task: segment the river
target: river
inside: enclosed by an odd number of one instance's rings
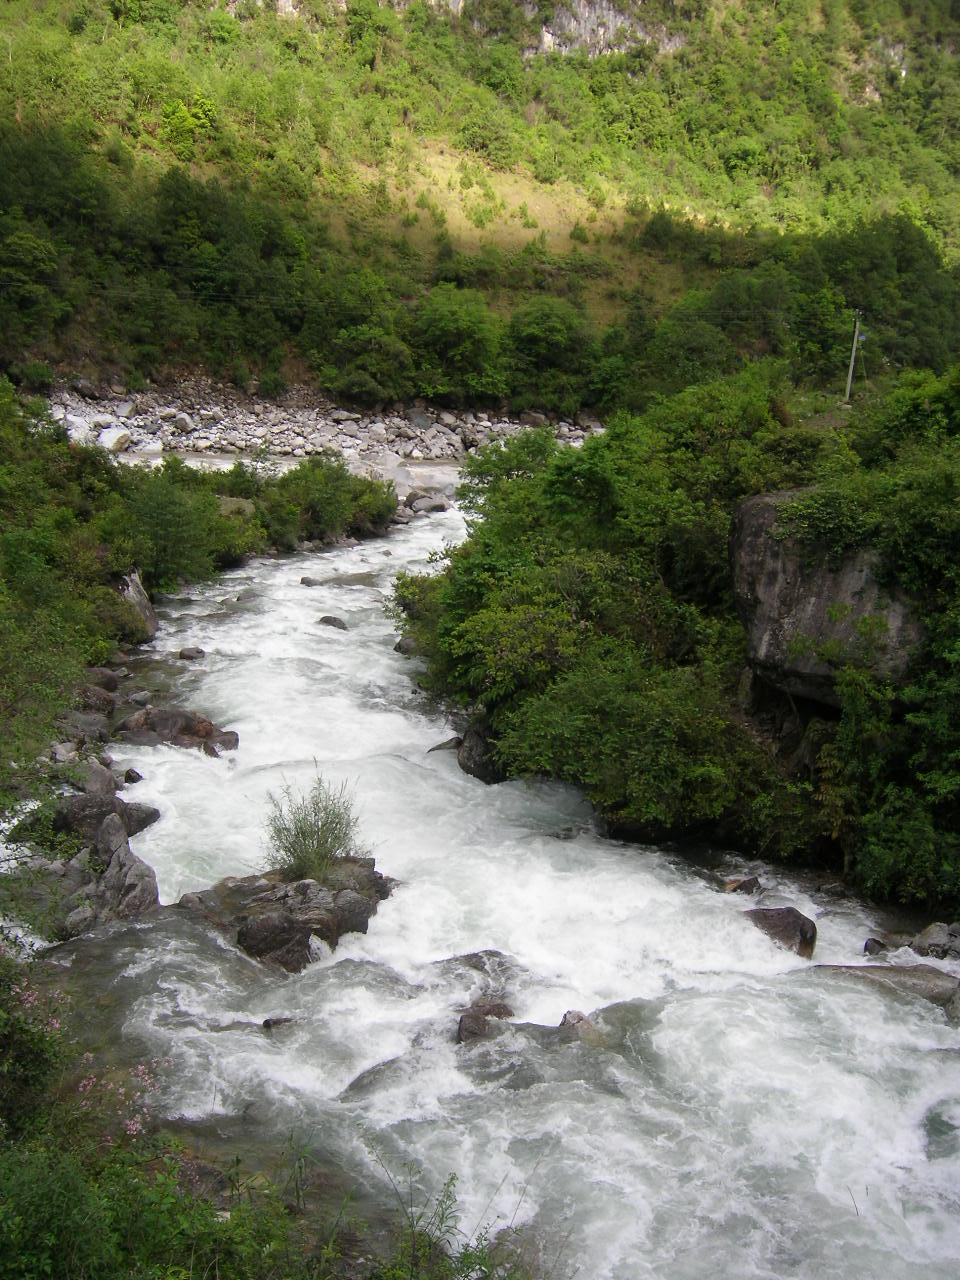
[[[62,948],[61,956],[91,988],[90,1042],[114,1059],[165,1058],[151,1111],[241,1154],[246,1146],[317,1154],[359,1204],[391,1204],[387,1172],[433,1194],[455,1173],[461,1228],[517,1229],[524,1252],[555,1280],[574,1275],[602,1280],[817,1277],[952,1280],[960,1271],[960,1034],[935,1006],[864,987],[778,949],[744,918],[745,899],[719,891],[716,875],[670,852],[615,843],[598,835],[589,808],[574,790],[553,784],[486,786],[459,771],[454,753],[427,751],[454,731],[443,710],[417,689],[417,664],[394,653],[395,629],[383,608],[397,569],[426,567],[431,550],[464,534],[460,515],[450,511],[360,546],[272,561],[262,559],[163,604],[154,666],[137,674],[166,684],[173,699],[240,733],[240,749],[217,760],[170,748],[124,749],[118,759],[145,775],[129,796],[159,806],[163,820],[133,840],[135,851],[156,868],[162,900],[262,866],[269,793],[308,788],[317,773],[350,789],[364,841],[398,885],[363,935],[348,936],[295,977],[268,970],[234,950],[217,931],[184,918],[140,924]],[[820,895],[777,869],[762,868],[766,906],[790,902],[818,920],[817,962],[856,964],[876,920],[862,904]],[[455,1044],[458,1013],[475,996],[493,989],[516,1011],[485,1043]],[[566,1009],[592,1014],[596,1033],[556,1030]],[[206,650],[196,664],[174,660],[186,644]],[[294,1019],[268,1034],[257,1026],[265,1016]],[[327,613],[344,618],[346,632],[317,623]]]

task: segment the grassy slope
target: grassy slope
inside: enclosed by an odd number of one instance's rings
[[[0,114],[25,129],[60,125],[73,132],[113,178],[114,200],[138,199],[141,179],[182,163],[198,178],[215,176],[234,189],[251,189],[305,224],[309,243],[325,225],[331,243],[385,276],[393,297],[417,296],[435,274],[439,230],[465,253],[544,245],[556,256],[574,252],[592,264],[585,280],[555,261],[542,288],[572,297],[600,325],[622,320],[637,288],[656,316],[685,291],[714,280],[717,268],[676,248],[666,255],[637,242],[634,230],[661,204],[715,226],[818,232],[890,211],[906,212],[954,258],[960,246],[960,99],[956,69],[957,24],[946,1],[921,6],[836,0],[823,5],[652,1],[638,8],[644,23],[660,40],[601,58],[521,56],[540,31],[497,0],[469,0],[460,18],[416,2],[401,16],[368,0],[352,0],[345,15],[324,0],[303,0],[298,18],[280,17],[243,2],[229,12],[179,0],[73,0],[39,5],[16,0],[4,7],[2,26],[8,57],[0,60]],[[96,319],[84,326],[82,305],[70,334],[38,353],[97,360],[102,334]],[[481,286],[495,309],[506,316],[531,290],[528,278],[511,285],[508,272]]]

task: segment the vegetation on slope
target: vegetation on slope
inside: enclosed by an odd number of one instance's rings
[[[958,164],[957,24],[949,5],[807,4],[643,4],[638,12],[655,38],[599,58],[534,54],[540,18],[495,0],[468,0],[460,16],[417,1],[400,14],[371,0],[350,0],[345,13],[321,0],[304,0],[295,19],[253,3],[214,7],[184,0],[6,5],[7,60],[0,59],[0,366],[41,390],[50,370],[119,369],[132,385],[199,363],[244,385],[253,373],[273,392],[290,376],[311,377],[342,398],[371,403],[421,394],[455,403],[502,399],[572,414],[582,405],[633,408],[766,354],[785,355],[796,378],[837,377],[855,306],[867,312],[871,369],[919,363],[942,371],[957,349]]]
[[[578,783],[615,828],[645,838],[704,836],[770,855],[818,854],[840,871],[845,865],[861,886],[880,895],[955,907],[960,901],[960,725],[957,715],[960,589],[956,559],[960,486],[960,368],[941,378],[908,376],[894,393],[858,417],[851,433],[794,424],[782,368],[769,362],[667,399],[640,417],[622,415],[580,451],[558,448],[547,434],[529,434],[468,462],[463,498],[474,517],[468,542],[449,552],[441,575],[401,579],[397,599],[427,660],[430,683],[485,714],[500,764],[511,774],[547,774]],[[919,602],[928,636],[903,689],[872,675],[864,653],[833,654],[841,700],[840,720],[813,719],[789,756],[779,755],[744,714],[738,694],[745,640],[733,603],[727,546],[733,508],[748,494],[820,482],[791,511],[793,524],[815,554],[836,557],[865,544],[881,549],[885,577]]]
[[[6,798],[21,774],[17,767],[50,742],[54,716],[69,704],[85,664],[105,660],[120,641],[142,640],[142,622],[115,590],[120,577],[138,567],[148,590],[166,589],[181,581],[202,579],[269,546],[291,549],[302,539],[326,540],[346,530],[362,535],[385,528],[396,507],[392,487],[351,476],[339,460],[315,457],[277,478],[257,476],[239,464],[227,473],[199,473],[170,458],[159,470],[122,468],[102,450],[68,444],[65,434],[20,404],[8,380],[0,378],[0,736],[5,744],[0,770],[0,798]],[[223,515],[217,495],[246,498]]]

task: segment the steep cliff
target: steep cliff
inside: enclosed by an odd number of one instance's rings
[[[871,665],[877,673],[900,680],[923,635],[910,602],[898,590],[886,591],[878,578],[878,556],[872,550],[859,550],[836,565],[804,556],[796,539],[778,534],[777,523],[780,509],[798,494],[792,490],[758,495],[743,502],[737,510],[731,548],[736,604],[747,633],[747,657],[752,669],[771,685],[787,693],[829,705],[840,705],[834,686],[837,666],[854,657],[863,657],[869,644]]]

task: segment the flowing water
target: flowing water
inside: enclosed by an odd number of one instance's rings
[[[317,773],[350,787],[364,840],[398,885],[363,935],[349,936],[295,977],[270,971],[237,952],[214,928],[176,917],[70,945],[61,957],[98,986],[91,1024],[118,1054],[167,1058],[152,1111],[234,1141],[323,1152],[362,1201],[389,1203],[387,1179],[413,1162],[428,1192],[456,1173],[462,1228],[514,1226],[552,1277],[678,1280],[705,1277],[956,1277],[960,1268],[960,1034],[933,1005],[869,988],[779,950],[743,917],[744,899],[719,892],[715,877],[666,852],[604,840],[577,792],[554,784],[486,786],[459,771],[453,752],[427,750],[454,730],[416,686],[417,666],[393,652],[395,630],[382,608],[397,568],[426,566],[429,551],[464,532],[453,511],[356,548],[251,565],[167,603],[155,649],[172,657],[186,644],[204,647],[201,663],[160,663],[176,700],[239,732],[240,750],[219,760],[167,748],[130,750],[122,759],[145,775],[133,796],[159,805],[163,820],[133,842],[157,871],[162,901],[262,865],[268,793],[308,788]],[[818,962],[858,963],[873,920],[865,907],[805,891],[798,882],[765,868],[766,906],[789,901],[818,919]],[[458,1011],[484,992],[508,999],[517,1015],[485,1043],[455,1044]],[[591,1013],[596,1030],[557,1030],[568,1008]],[[294,1020],[268,1034],[258,1024],[267,1016]],[[317,623],[324,613],[343,617],[347,632]],[[324,584],[300,585],[304,572]]]

